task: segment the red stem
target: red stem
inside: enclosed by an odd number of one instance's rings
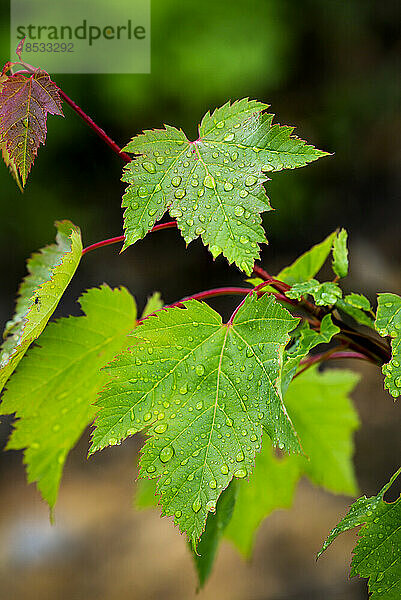
[[[274,287],[280,291],[285,292],[289,290],[291,286],[290,286],[284,282],[280,281],[276,279],[259,266],[255,264],[253,268],[253,271],[258,275],[265,281],[269,280],[271,283],[272,287]]]
[[[314,364],[328,360],[337,359],[353,359],[364,360],[370,362],[375,362],[365,355],[358,352],[348,351],[339,351],[335,348],[326,352],[318,354],[308,357],[301,361],[300,365],[304,365],[304,368],[297,372],[294,378],[300,375]]]
[[[107,135],[105,131],[96,124],[91,117],[90,117],[60,88],[58,88],[59,94],[72,109],[88,124],[91,129],[95,131],[98,136],[119,156],[126,162],[131,162],[132,158],[127,153],[123,152],[121,148]]]
[[[132,158],[126,153],[107,135],[105,131],[96,124],[91,117],[84,112],[59,86],[57,86],[59,94],[70,107],[88,124],[91,129],[95,131],[100,138],[119,156],[127,163],[131,162]],[[7,69],[16,64],[23,64],[28,70],[19,70],[17,74],[26,74],[32,76],[36,69],[25,63],[21,62],[22,63],[6,63]],[[5,72],[3,68],[3,73]]]
[[[254,288],[249,291],[247,295],[235,309],[232,314],[227,324],[229,326],[231,326],[235,317],[239,310],[245,302],[248,296],[254,292],[258,292],[261,288],[271,283],[271,280],[267,280],[258,285]],[[286,297],[285,300],[287,301]]]
[[[126,238],[122,235],[97,242],[87,247],[82,250],[82,255],[86,254],[91,251],[99,248],[121,242]],[[176,221],[170,221],[172,222],[161,223],[154,226],[151,230],[151,232],[154,232],[166,229],[178,227]]]

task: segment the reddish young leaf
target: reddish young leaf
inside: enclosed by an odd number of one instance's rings
[[[18,186],[21,191],[23,191],[19,175],[16,167],[14,163],[10,158],[6,145],[5,141],[0,141],[0,148],[4,162],[9,169]],[[4,83],[7,79],[7,75],[1,73],[0,78],[0,95]]]
[[[47,113],[63,116],[60,97],[56,86],[45,71],[37,71],[29,77],[18,73],[8,77],[2,81],[0,96],[0,144],[3,150],[3,157],[13,173],[18,170],[24,187],[40,144],[45,144],[47,130],[46,125]]]

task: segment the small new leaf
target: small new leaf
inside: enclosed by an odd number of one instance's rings
[[[347,239],[348,235],[346,229],[341,229],[339,233],[336,236],[333,243],[333,256],[332,267],[335,274],[340,278],[345,277],[348,273],[348,258]]]
[[[400,468],[377,495],[369,498],[361,497],[352,505],[348,513],[330,533],[318,554],[318,558],[336,538],[340,534],[352,528],[363,525],[359,532],[359,540],[354,550],[351,566],[351,576],[358,575],[369,579],[370,600],[398,600],[401,596],[401,497],[393,503],[384,502],[384,495],[401,472]]]
[[[30,77],[17,73],[3,79],[0,94],[0,142],[6,162],[13,172],[17,169],[24,187],[40,144],[45,144],[47,129],[47,114],[63,116],[61,99],[57,87],[51,80],[49,75],[44,71],[35,71]]]
[[[105,372],[100,369],[129,344],[127,334],[135,327],[136,309],[134,298],[124,288],[113,290],[104,285],[100,289],[94,288],[83,294],[79,301],[85,316],[64,318],[49,324],[38,340],[38,345],[28,351],[9,382],[0,407],[2,415],[16,412],[17,419],[7,449],[24,449],[24,456],[29,482],[36,482],[44,500],[53,508],[55,504],[63,468],[67,455],[94,417],[97,409],[93,406],[98,392],[108,380]]]
[[[195,546],[203,531],[208,513],[214,511],[220,495],[234,477],[245,478],[252,472],[256,453],[260,450],[263,425],[274,442],[289,451],[300,451],[298,438],[282,400],[280,386],[282,352],[289,339],[289,333],[298,322],[267,293],[259,299],[254,293],[244,300],[231,323],[224,325],[220,316],[206,304],[193,300],[182,303],[184,308],[169,308],[147,318],[132,334],[132,347],[112,362],[107,369],[113,381],[101,392],[98,403],[101,408],[97,416],[91,452],[116,443],[146,428],[149,437],[142,451],[140,477],[158,478],[157,488],[164,515],[174,515],[175,521]]]
[[[375,327],[381,337],[391,336],[392,359],[382,367],[382,371],[385,376],[384,386],[395,399],[401,394],[401,297],[395,294],[389,293],[382,293],[378,295],[378,305],[375,323]]]
[[[228,103],[211,114],[207,113],[199,126],[199,138],[191,143],[182,131],[168,125],[162,130],[151,130],[133,138],[123,150],[136,155],[124,170],[123,181],[130,183],[123,198],[125,237],[124,249],[144,237],[154,224],[168,210],[177,223],[186,242],[190,242],[200,236],[215,258],[222,253],[228,260],[250,275],[256,258],[259,258],[259,244],[267,241],[261,223],[260,212],[271,210],[263,185],[267,180],[265,172],[300,167],[326,154],[291,135],[294,128],[272,125],[273,115],[261,114],[269,106],[253,100],[243,99],[232,104]]]
[[[290,290],[285,294],[290,298],[299,299],[308,294],[314,298],[316,305],[325,306],[335,304],[337,300],[342,298],[342,291],[336,283],[330,282],[319,283],[316,279],[311,279],[308,281],[294,284]]]
[[[250,559],[256,534],[261,522],[276,509],[282,509],[291,507],[297,483],[300,477],[300,465],[295,456],[285,456],[279,459],[275,455],[269,438],[264,436],[262,451],[257,456],[254,471],[249,481],[238,485],[237,499],[233,515],[226,531],[225,536],[232,541],[243,556]]]
[[[42,332],[58,304],[63,294],[75,272],[81,258],[82,246],[80,229],[68,221],[56,222],[57,231],[56,244],[48,246],[33,254],[27,263],[28,274],[24,279],[19,289],[19,294],[13,319],[7,323],[3,336],[5,340],[0,350],[0,392],[30,345]]]

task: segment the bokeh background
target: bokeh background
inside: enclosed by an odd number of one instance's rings
[[[273,273],[339,226],[349,228],[352,272],[344,285],[374,298],[376,290],[401,292],[400,180],[401,128],[400,36],[401,6],[399,0],[202,0],[152,0],[152,73],[148,75],[59,75],[54,80],[121,145],[143,129],[168,123],[181,126],[191,139],[202,114],[228,100],[247,96],[269,102],[280,123],[296,125],[296,134],[335,154],[303,169],[273,174],[267,189],[276,212],[267,213],[264,224],[271,244],[263,249],[262,264]],[[160,521],[157,511],[138,513],[132,509],[138,438],[86,460],[87,433],[68,459],[53,528],[48,523],[48,512],[33,486],[26,486],[21,453],[0,453],[0,600],[142,600],[195,598],[196,577],[183,539],[166,519]],[[53,220],[67,217],[82,228],[85,245],[122,233],[120,161],[65,105],[65,120],[49,117],[47,147],[41,149],[23,196],[5,169],[0,167],[0,323],[12,314],[16,288],[25,271],[26,256],[54,239]],[[252,561],[246,565],[228,544],[224,543],[209,583],[199,597],[238,600],[366,600],[366,583],[348,579],[350,554],[356,535],[344,535],[318,564],[313,560],[322,540],[352,499],[328,494],[302,482],[292,510],[275,512],[261,527]],[[215,263],[198,240],[187,250],[177,231],[165,231],[146,238],[120,256],[116,247],[108,247],[85,257],[56,314],[79,314],[75,300],[84,289],[102,283],[128,286],[142,307],[150,292],[160,289],[166,302],[218,284],[241,284],[242,275],[219,258]],[[383,391],[380,375],[372,366],[350,364],[365,376],[353,396],[363,424],[356,436],[356,469],[361,491],[369,495],[376,492],[401,463],[400,410]],[[0,22],[2,63],[8,59],[8,9],[3,3]],[[10,420],[0,423],[0,445],[4,445],[10,430]],[[233,306],[229,300],[214,303],[225,315]]]

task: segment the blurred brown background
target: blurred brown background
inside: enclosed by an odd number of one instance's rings
[[[148,75],[55,75],[55,81],[121,145],[143,129],[169,123],[182,127],[190,137],[203,113],[229,99],[251,96],[270,103],[280,122],[297,126],[296,134],[335,154],[303,169],[273,175],[267,189],[275,210],[264,218],[270,244],[263,251],[263,264],[273,273],[339,226],[349,228],[352,272],[344,284],[347,289],[364,292],[373,300],[376,290],[401,292],[399,172],[401,129],[400,41],[401,3],[397,0],[250,0],[246,2],[152,0],[152,73]],[[136,512],[131,509],[139,439],[131,440],[85,461],[88,439],[86,434],[68,460],[53,528],[49,526],[47,510],[33,486],[27,487],[20,453],[0,453],[0,600],[142,600],[195,598],[195,575],[184,540],[166,519],[160,520],[157,511]],[[31,252],[54,239],[53,220],[68,217],[82,228],[85,245],[121,233],[121,162],[66,106],[64,119],[49,118],[47,148],[41,148],[25,192],[22,196],[4,167],[0,169],[1,210],[0,227],[0,320],[3,324],[12,313],[16,288],[24,273],[24,261]],[[344,512],[351,499],[327,494],[303,482],[298,490],[293,510],[274,513],[261,527],[252,562],[246,565],[227,543],[223,544],[214,573],[200,598],[240,600],[366,600],[366,582],[347,579],[354,534],[346,534],[316,565],[314,558],[323,538]],[[106,248],[85,258],[56,315],[79,313],[75,300],[84,289],[104,282],[129,287],[142,307],[151,291],[160,289],[166,302],[218,284],[239,284],[243,277],[219,258],[216,263],[198,241],[187,249],[175,230],[150,236],[119,256],[117,247]],[[382,389],[381,376],[373,367],[354,364],[364,375],[354,397],[363,424],[356,436],[356,470],[362,493],[374,494],[401,463],[400,409]],[[4,63],[8,57],[8,16],[6,4],[2,8],[0,49]],[[4,445],[10,429],[10,420],[0,423],[0,443]],[[232,308],[231,300],[213,303],[225,314]]]

